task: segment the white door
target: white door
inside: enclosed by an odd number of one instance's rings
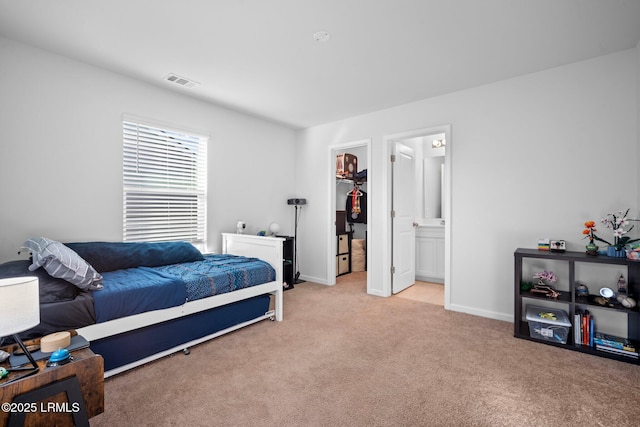
[[[392,142],[392,149],[392,284],[392,293],[395,294],[414,284],[415,278],[415,194],[414,149],[398,142]]]

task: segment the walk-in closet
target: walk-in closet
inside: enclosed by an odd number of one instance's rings
[[[366,146],[357,146],[336,152],[336,212],[335,216],[336,230],[335,248],[336,252],[336,276],[367,271],[367,212],[369,207],[367,183],[368,179],[368,162]]]

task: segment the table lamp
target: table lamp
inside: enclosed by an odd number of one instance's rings
[[[18,377],[14,378],[8,382],[14,381],[36,373],[39,369],[37,363],[20,338],[18,334],[36,326],[40,323],[39,299],[39,285],[37,277],[17,277],[11,278],[0,279],[0,305],[2,308],[2,314],[0,317],[0,337],[5,337],[11,334],[29,360],[32,366],[12,368],[6,369],[10,372],[15,371],[28,371],[27,373]]]
[[[272,222],[269,226],[269,230],[272,236],[276,236],[277,234],[280,230],[280,226],[278,223]]]

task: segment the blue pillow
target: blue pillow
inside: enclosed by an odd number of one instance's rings
[[[65,245],[72,249],[88,262],[100,273],[143,266],[152,267],[204,260],[202,253],[190,243],[186,242],[79,242],[75,243],[69,243]]]
[[[28,240],[22,245],[31,251],[33,262],[29,267],[29,271],[34,271],[42,266],[51,276],[63,279],[75,285],[82,290],[97,290],[102,289],[102,277],[94,268],[75,252],[61,243],[44,237],[36,237]]]

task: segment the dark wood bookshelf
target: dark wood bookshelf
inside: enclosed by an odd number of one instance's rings
[[[627,268],[626,276],[628,291],[627,295],[632,296],[637,302],[640,296],[640,261],[636,261],[625,258],[614,258],[602,255],[594,256],[581,252],[566,251],[562,252],[543,251],[534,249],[525,249],[519,248],[514,253],[514,336],[518,338],[533,341],[566,349],[634,364],[640,364],[640,360],[633,357],[611,353],[588,346],[574,343],[574,315],[581,310],[587,309],[608,310],[624,315],[626,319],[628,336],[622,338],[628,338],[636,349],[640,351],[640,311],[638,306],[628,309],[616,302],[611,306],[597,304],[593,301],[594,295],[587,297],[577,297],[575,291],[577,282],[575,272],[576,263],[584,263],[608,265],[621,265]],[[529,293],[521,290],[521,282],[531,281],[522,277],[524,259],[545,259],[566,262],[568,266],[569,276],[569,290],[560,290],[561,294],[557,299],[553,299]],[[568,314],[571,325],[566,344],[531,337],[528,322],[523,318],[525,299],[532,301],[551,301]]]

